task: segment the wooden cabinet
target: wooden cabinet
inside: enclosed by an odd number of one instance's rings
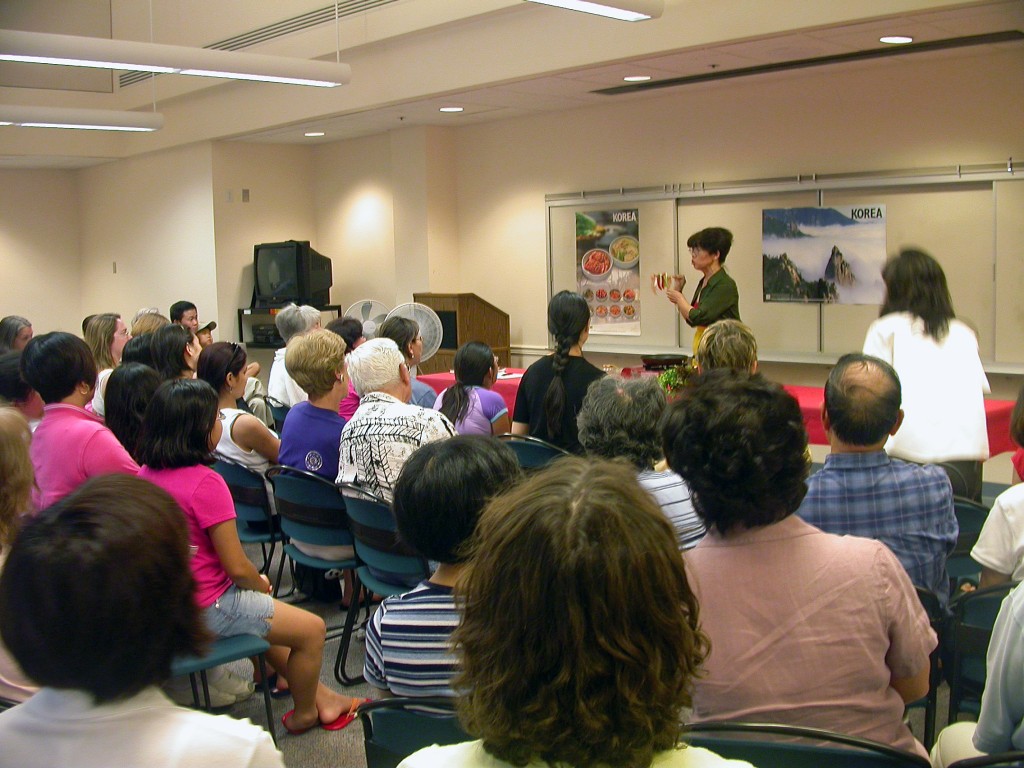
[[[418,367],[421,373],[447,372],[453,368],[455,353],[460,345],[470,341],[480,341],[490,345],[502,367],[510,366],[510,323],[508,314],[473,293],[415,293],[413,299],[417,302],[430,307],[436,312],[441,320],[443,331],[441,347],[433,357]]]

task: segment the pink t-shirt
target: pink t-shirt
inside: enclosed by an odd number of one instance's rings
[[[349,382],[349,390],[347,396],[340,402],[338,414],[347,421],[351,420],[360,403],[360,398],[356,392],[351,382]]]
[[[202,465],[171,469],[155,470],[144,465],[139,472],[139,476],[166,490],[177,502],[184,512],[189,529],[190,541],[196,549],[191,561],[192,571],[197,584],[196,591],[196,602],[202,609],[214,603],[233,583],[222,565],[207,530],[216,524],[235,520],[236,514],[230,492],[224,480],[214,470]]]
[[[38,490],[33,490],[33,501],[38,509],[46,508],[70,493],[91,477],[114,473],[138,474],[139,468],[118,440],[99,418],[90,414],[84,409],[70,404],[54,403],[45,406],[43,418],[33,435],[30,450]]]
[[[699,602],[701,624],[712,645],[701,676],[695,680],[693,722],[726,720],[772,722],[821,728],[869,739],[928,756],[903,722],[904,703],[889,679],[911,677],[926,667],[937,640],[911,583],[896,557],[880,542],[857,537],[826,534],[793,515],[776,524],[735,534],[726,539],[712,531],[686,555],[687,570]]]

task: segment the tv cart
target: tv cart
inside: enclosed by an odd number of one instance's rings
[[[241,343],[248,348],[257,349],[276,349],[284,347],[284,343],[278,335],[274,341],[255,341],[254,329],[263,326],[273,326],[275,315],[284,305],[275,307],[247,307],[238,309],[238,337]],[[322,313],[331,313],[332,317],[324,320],[324,324],[330,320],[341,316],[341,306],[333,304],[313,305]]]

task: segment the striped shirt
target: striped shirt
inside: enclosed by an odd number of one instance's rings
[[[680,551],[694,547],[705,536],[705,527],[694,509],[689,488],[681,477],[671,470],[660,472],[652,470],[646,470],[639,473],[638,478],[640,484],[657,502],[673,527]]]
[[[371,685],[391,691],[395,696],[453,696],[451,680],[456,670],[456,661],[450,645],[450,636],[459,623],[451,588],[425,581],[406,594],[385,598],[367,626],[364,677]]]

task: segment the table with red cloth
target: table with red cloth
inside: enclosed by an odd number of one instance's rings
[[[795,397],[799,403],[808,435],[809,443],[817,445],[829,445],[821,419],[821,409],[825,391],[820,387],[784,385],[785,390]],[[1017,450],[1009,434],[1010,418],[1014,405],[1014,401],[985,399],[985,406],[990,452],[992,456]],[[521,379],[522,369],[506,369],[513,378],[499,378],[492,388],[502,396],[508,406],[510,418],[514,412],[515,400]],[[454,374],[450,373],[419,375],[420,381],[428,384],[439,393],[454,383]]]

